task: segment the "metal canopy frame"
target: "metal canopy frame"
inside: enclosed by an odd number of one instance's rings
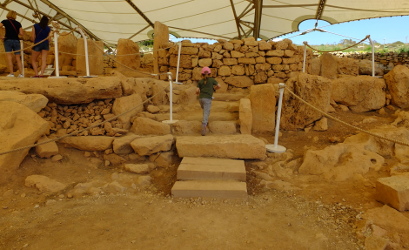
[[[9,10],[16,10],[25,30],[31,29],[32,24],[39,21],[41,15],[46,15],[52,20],[58,22],[62,30],[73,31],[79,36],[76,27],[80,27],[91,39],[102,41],[108,45],[114,45],[119,38],[128,38],[136,41],[149,40],[156,20],[168,26],[172,35],[190,38],[231,39],[241,39],[247,37],[269,39],[298,31],[298,24],[308,19],[324,20],[332,24],[379,17],[409,15],[409,4],[403,0],[388,1],[384,0],[374,0],[369,7],[363,1],[349,0],[342,1],[336,0],[298,0],[296,4],[291,0],[152,0],[148,1],[126,0],[21,0],[0,0],[1,15],[3,19]]]

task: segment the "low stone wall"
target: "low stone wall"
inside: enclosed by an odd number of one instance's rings
[[[256,41],[253,37],[240,40],[218,40],[218,42],[210,45],[206,43],[193,43],[188,40],[182,41],[178,81],[185,83],[194,83],[201,79],[201,68],[207,66],[212,69],[212,76],[229,84],[238,87],[247,87],[254,84],[267,83],[274,83],[286,81],[292,72],[298,72],[302,71],[303,63],[303,47],[294,45],[291,40],[287,39],[277,42]],[[159,71],[162,73],[171,71],[175,80],[178,58],[178,44],[176,44],[167,49],[163,49],[158,52]],[[311,49],[307,52],[307,61],[313,57]],[[167,76],[163,75],[161,79],[166,80]]]
[[[393,67],[399,65],[403,65],[409,67],[409,54],[407,53],[399,53],[395,52],[381,53],[377,52],[375,53],[374,54],[375,58],[375,62],[376,62],[385,66],[386,73],[390,71]],[[361,60],[365,59],[370,60],[372,60],[372,53],[347,52],[337,52],[332,54],[338,57],[346,57]]]

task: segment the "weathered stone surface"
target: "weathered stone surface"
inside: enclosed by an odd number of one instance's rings
[[[311,59],[309,64],[307,68],[307,72],[312,75],[317,75],[318,77],[321,73],[321,62],[320,58],[314,58],[312,59]]]
[[[245,163],[243,160],[223,159],[213,158],[193,157],[184,157],[177,170],[177,180],[225,180],[246,181],[246,174]]]
[[[5,152],[29,145],[33,145],[37,140],[47,132],[49,128],[49,124],[33,111],[24,105],[13,102],[5,101],[0,101],[0,137],[2,142],[0,144],[0,152]],[[25,149],[1,155],[0,156],[0,183],[8,177],[12,175],[14,170],[16,170],[27,154],[30,148]]]
[[[168,151],[170,150],[172,146],[174,141],[174,137],[172,135],[168,134],[169,135],[158,136],[146,137],[138,138],[132,141],[130,145],[138,155],[151,155],[159,152],[163,152]]]
[[[287,81],[286,86],[301,98],[315,107],[325,112],[328,112],[330,106],[331,94],[331,80],[323,77],[310,75],[303,73],[301,73]],[[307,125],[315,121],[320,119],[323,115],[319,112],[306,105],[297,99],[290,93],[286,90],[284,93],[283,108],[280,127],[281,126],[285,129],[302,129]]]
[[[112,143],[114,139],[113,137],[103,136],[70,136],[72,137],[67,137],[60,140],[59,142],[66,145],[67,146],[82,150],[89,151],[103,151],[112,147]]]
[[[255,85],[251,87],[250,95],[249,98],[251,103],[252,119],[253,119],[252,126],[252,132],[269,132],[274,131],[275,127],[275,107],[276,103],[275,90],[273,84],[263,84],[261,85]]]
[[[132,126],[130,129],[130,131],[138,135],[152,135],[150,134],[159,135],[164,135],[169,134],[171,133],[171,129],[169,124],[164,123],[160,122],[147,118],[141,117],[137,117],[133,122]]]
[[[141,63],[138,44],[133,41],[129,39],[122,39],[122,38],[118,40],[117,48],[116,63],[117,69],[121,72],[126,72],[132,70],[139,69]]]
[[[154,105],[169,104],[169,99],[167,93],[169,90],[169,82],[161,81],[154,81],[152,85],[151,84],[152,98],[152,102]]]
[[[171,168],[173,164],[177,163],[179,161],[179,157],[172,151],[167,151],[169,152],[160,152],[156,154],[153,154],[149,156],[149,160],[154,163],[156,167],[167,168]]]
[[[233,75],[237,75],[241,76],[245,74],[245,70],[243,66],[241,65],[236,65],[232,66],[232,68],[231,72]]]
[[[40,94],[25,94],[21,92],[17,91],[0,91],[0,101],[10,101],[22,104],[26,106],[32,110],[37,113],[43,109],[47,104],[48,103],[48,99],[44,96]]]
[[[335,79],[337,78],[338,70],[338,61],[336,57],[331,54],[326,52],[320,58],[321,64],[321,68],[320,73],[321,71],[321,76],[331,79]]]
[[[398,210],[402,212],[409,209],[409,175],[399,175],[395,176],[387,177],[383,178],[379,178],[376,183],[376,199],[381,202],[389,205]]]
[[[149,90],[150,86],[152,85],[154,81],[160,81],[155,79],[149,78],[127,78],[121,80],[122,87],[123,91],[123,95],[139,94],[143,100],[146,100],[146,94]]]
[[[34,187],[38,189],[39,191],[49,193],[53,193],[61,191],[65,189],[66,185],[62,183],[52,179],[46,176],[40,175],[29,175],[25,180],[25,186],[30,187]]]
[[[201,121],[195,121],[179,120],[179,121],[172,125],[172,131],[174,135],[188,135],[199,134],[201,129]]]
[[[211,198],[234,199],[247,199],[247,187],[245,182],[235,181],[228,181],[230,182],[222,181],[177,181],[172,188],[171,192],[174,197],[182,198],[204,197]]]
[[[121,80],[117,77],[104,77],[102,78],[56,78],[40,79],[36,80],[29,78],[6,80],[0,82],[0,90],[13,90],[20,91],[27,94],[39,94],[43,95],[51,101],[60,104],[76,104],[89,103],[96,99],[105,99],[121,97],[122,93]]]
[[[89,68],[89,75],[103,75],[103,68],[104,62],[103,64],[104,45],[103,41],[92,41],[87,38],[88,53],[89,57],[88,56]],[[77,42],[77,49],[76,62],[75,67],[76,65],[76,71],[81,75],[87,75],[86,66],[85,49],[84,38],[79,38]]]
[[[328,129],[328,119],[325,117],[322,118],[316,122],[315,123],[313,127],[313,130],[316,131],[327,131]]]
[[[394,209],[386,205],[383,206],[367,210],[363,217],[367,221],[366,225],[368,226],[375,225],[380,227],[392,234],[398,232],[402,235],[409,235],[409,220],[406,216]]]
[[[284,56],[284,50],[278,49],[274,50],[270,50],[266,52],[266,56],[273,57],[280,57]]]
[[[344,58],[338,58],[338,73],[342,75],[348,75],[355,76],[359,75],[359,63],[357,60],[350,58],[346,58],[346,57]]]
[[[141,136],[136,135],[132,133],[128,133],[128,134],[122,137],[116,138],[114,139],[112,144],[113,148],[113,151],[117,154],[129,154],[133,152],[133,150],[130,144],[132,141]]]
[[[365,149],[362,145],[356,144],[349,144],[341,143],[339,144],[330,146],[321,150],[309,150],[305,153],[303,162],[299,169],[299,173],[304,174],[319,175],[324,177],[325,179],[333,181],[344,181],[357,176],[366,174],[370,169],[379,170],[384,162],[384,158],[378,154]]]
[[[407,146],[402,145],[376,137],[369,135],[365,133],[359,133],[359,134],[346,138],[344,142],[350,144],[357,143],[361,144],[366,149],[386,157],[387,156],[394,155],[400,162],[409,163],[408,150]],[[409,143],[409,130],[404,127],[397,128],[393,126],[384,126],[383,128],[368,130],[372,133],[378,135],[382,137],[404,142]]]
[[[224,65],[220,67],[218,71],[218,75],[221,76],[230,76],[231,74],[231,68],[228,66]]]
[[[358,62],[359,70],[359,75],[371,75],[371,77],[373,73],[372,70],[372,61],[370,60],[364,59],[366,60],[361,60]],[[384,74],[383,69],[381,65],[375,62],[375,76],[383,76]]]
[[[200,137],[194,136],[185,136],[176,138],[176,146],[179,157],[183,157],[187,156],[194,157],[216,157],[221,158],[244,159],[264,159],[266,155],[265,143],[261,140],[250,135],[219,135],[217,136],[204,136]]]
[[[127,171],[138,174],[146,174],[150,172],[150,169],[149,164],[124,164],[124,169]]]
[[[226,77],[225,82],[229,84],[234,86],[243,88],[244,87],[248,87],[253,85],[255,83],[249,77],[245,76],[229,76],[231,77]]]
[[[78,39],[74,34],[65,32],[62,32],[59,37],[58,40],[58,50],[66,53],[61,53],[59,56],[59,66],[61,71],[64,66],[73,66],[73,62],[75,58],[75,54],[77,53],[77,45]]]
[[[264,41],[260,41],[258,42],[259,48],[259,50],[263,50],[261,51],[267,50],[271,50],[272,48],[272,44],[268,42]]]
[[[385,88],[385,81],[382,79],[369,76],[358,76],[356,77],[344,77],[336,79],[332,81],[332,90],[331,97],[335,102],[343,104],[349,107],[352,111],[357,112],[364,112],[372,110],[376,110],[382,108],[385,104],[386,97]]]
[[[57,145],[55,141],[53,141],[51,142],[39,145],[35,147],[35,150],[37,154],[40,158],[50,158],[53,156],[58,154],[59,152],[58,146]],[[50,140],[48,137],[44,136],[38,140],[37,143],[42,143]]]
[[[409,69],[402,65],[397,65],[388,73],[384,76],[387,86],[392,97],[391,103],[401,108],[409,108]]]
[[[211,121],[209,124],[209,128],[212,133],[217,134],[233,134],[237,133],[236,122],[234,121]]]
[[[123,124],[123,128],[125,129],[129,129],[131,124],[131,118],[135,116],[139,112],[143,111],[144,108],[142,99],[139,94],[133,94],[129,96],[126,96],[115,99],[114,103],[112,107],[112,111],[114,115],[118,115],[124,113],[124,114],[118,117],[118,120]]]
[[[239,109],[239,116],[240,130],[241,134],[251,134],[253,121],[251,103],[250,99],[246,98],[242,98],[241,100],[240,98]]]

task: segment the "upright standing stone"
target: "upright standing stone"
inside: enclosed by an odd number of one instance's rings
[[[243,134],[251,134],[252,128],[253,119],[252,112],[251,104],[250,99],[246,98],[242,98],[241,100],[240,98],[239,109],[239,116],[240,128],[240,132]]]
[[[104,50],[103,52],[104,45],[102,41],[94,41],[87,39],[88,54],[89,70],[90,75],[103,75],[103,56]],[[86,75],[86,67],[85,48],[84,39],[78,39],[77,47],[76,68],[78,74]]]
[[[168,26],[165,25],[157,21],[156,20],[154,27],[154,44],[153,49],[154,49],[153,53],[154,57],[154,73],[159,73],[159,60],[158,56],[159,50],[164,48],[168,46],[169,40],[169,31]]]
[[[276,103],[275,90],[273,84],[265,84],[261,85],[254,85],[251,87],[250,96],[252,115],[253,122],[252,127],[252,131],[257,132],[270,132],[274,131],[275,125],[275,107]]]
[[[116,57],[117,63],[117,69],[121,72],[126,72],[131,70],[135,70],[140,68],[140,59],[139,48],[138,44],[129,39],[120,39],[118,40],[117,51],[117,59]]]
[[[376,185],[376,199],[381,202],[389,205],[398,210],[402,212],[409,209],[409,176],[403,175],[394,176],[383,178],[378,179]]]

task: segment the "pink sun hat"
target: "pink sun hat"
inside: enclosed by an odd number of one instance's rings
[[[211,69],[208,67],[203,67],[201,71],[201,74],[211,74]]]

